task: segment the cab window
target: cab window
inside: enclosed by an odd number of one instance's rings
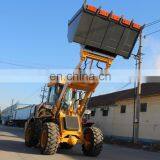
[[[48,103],[54,105],[55,103],[55,85],[54,87],[50,87],[49,92],[49,94]]]
[[[48,102],[49,104],[54,105],[55,105],[55,104],[57,101],[62,91],[63,87],[63,85],[58,85],[56,86],[50,87],[49,91]]]

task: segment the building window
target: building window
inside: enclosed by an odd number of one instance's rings
[[[126,113],[126,105],[123,105],[122,104],[120,113]]]
[[[104,109],[102,112],[103,114],[103,116],[108,116],[109,110]]]
[[[96,113],[96,110],[92,110],[91,112],[91,116],[94,117]]]
[[[140,111],[143,112],[147,112],[147,103],[142,103],[141,106]]]

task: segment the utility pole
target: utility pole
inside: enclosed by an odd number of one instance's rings
[[[14,118],[13,117],[13,111],[14,99],[12,99],[11,104],[11,112],[10,119]]]
[[[45,84],[41,91],[42,91],[41,98],[42,98],[41,103],[43,103],[45,98],[46,98],[46,97],[45,93],[47,92],[46,88],[46,84]]]
[[[2,122],[2,110],[0,105],[0,125]]]
[[[83,0],[83,5],[85,8],[87,4],[87,0]]]
[[[140,95],[141,97],[141,74],[142,70],[141,72],[142,68],[142,30],[139,37],[139,47],[137,56],[138,68],[137,84],[136,97],[134,113],[134,129],[133,133],[134,132],[133,136],[134,144],[137,144],[139,139],[139,129],[140,113],[141,99]]]
[[[12,99],[11,104],[12,107],[14,103],[14,99]]]

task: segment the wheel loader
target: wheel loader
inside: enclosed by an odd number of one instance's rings
[[[39,147],[42,154],[51,155],[56,153],[60,149],[70,149],[77,144],[81,144],[84,155],[89,156],[97,156],[101,153],[103,146],[103,134],[101,130],[94,125],[83,125],[82,119],[89,100],[99,83],[99,76],[91,74],[85,71],[88,69],[92,73],[94,67],[103,72],[104,75],[107,74],[110,67],[113,61],[117,56],[121,56],[127,59],[130,57],[138,37],[142,30],[142,26],[139,25],[122,17],[116,15],[112,12],[108,12],[90,5],[85,4],[81,8],[69,22],[68,27],[68,38],[69,42],[74,42],[81,45],[80,60],[71,78],[67,78],[67,76],[61,77],[52,75],[48,84],[49,90],[48,98],[46,102],[36,106],[34,116],[26,122],[25,133],[25,144],[29,147]],[[100,66],[100,63],[105,65],[104,71]]]

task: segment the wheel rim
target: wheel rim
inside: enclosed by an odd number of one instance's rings
[[[46,131],[44,130],[43,129],[41,136],[41,148],[45,148],[46,144],[47,146],[48,135]]]

